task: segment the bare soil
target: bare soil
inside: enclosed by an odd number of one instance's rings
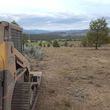
[[[33,70],[39,70],[43,71],[43,78],[39,97],[38,101],[36,104],[36,109],[34,110],[110,110],[110,48],[106,49],[103,48],[98,50],[95,50],[91,48],[77,48],[79,47],[73,48],[67,47],[63,47],[61,48],[45,48],[46,56],[43,61],[39,62],[38,62],[34,60],[32,64],[33,66]]]

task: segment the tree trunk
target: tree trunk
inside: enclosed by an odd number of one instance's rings
[[[95,48],[97,51],[98,47],[98,43],[96,43],[96,46]]]
[[[95,50],[96,49],[97,51],[98,47],[98,41],[99,39],[98,32],[97,30],[96,42]]]

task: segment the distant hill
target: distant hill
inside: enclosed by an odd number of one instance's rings
[[[35,41],[36,40],[46,40],[61,39],[73,39],[73,38],[77,39],[81,38],[86,35],[86,32],[87,34],[88,30],[69,30],[55,31],[51,32],[51,31],[37,30],[24,30],[25,33],[30,34],[30,39]]]
[[[61,31],[57,31],[49,33],[47,34],[58,35],[63,37],[68,36],[85,36],[88,31],[89,30],[65,30]]]
[[[24,30],[24,33],[31,34],[38,34],[49,33],[51,31],[43,30]]]

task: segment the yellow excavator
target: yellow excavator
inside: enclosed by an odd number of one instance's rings
[[[35,108],[36,103],[38,95],[41,79],[42,72],[30,72],[30,66],[28,61],[24,56],[22,53],[23,52],[22,47],[22,29],[19,25],[11,23],[9,23],[5,21],[1,21],[0,24],[0,110],[34,110]]]

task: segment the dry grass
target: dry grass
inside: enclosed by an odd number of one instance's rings
[[[110,49],[101,49],[96,51],[96,50],[88,48],[72,48],[68,47],[66,48],[62,47],[64,48],[47,48],[45,49],[47,56],[44,61],[40,62],[39,61],[39,66],[36,68],[34,64],[35,71],[38,68],[42,69],[43,73],[43,78],[40,96],[38,101],[36,105],[36,110],[110,110]]]

